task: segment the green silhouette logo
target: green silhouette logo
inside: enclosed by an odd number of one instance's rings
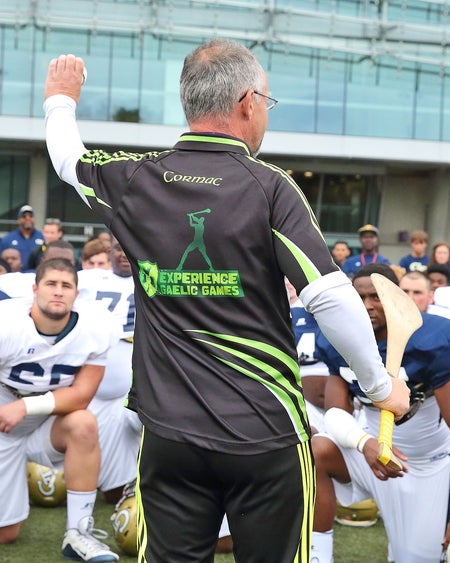
[[[244,296],[238,270],[215,270],[207,253],[204,240],[204,228],[205,214],[210,214],[212,210],[208,208],[200,211],[188,213],[190,227],[194,228],[194,236],[192,242],[188,244],[176,269],[160,269],[156,263],[149,260],[138,261],[139,271],[139,281],[147,295],[152,299],[155,295],[171,297],[178,297],[213,298],[228,297],[239,298]],[[210,270],[183,270],[183,266],[189,254],[198,249]]]
[[[189,218],[189,224],[194,230],[194,236],[193,240],[186,249],[176,269],[178,271],[182,270],[185,260],[190,253],[196,249],[202,254],[208,266],[210,271],[214,271],[212,264],[206,252],[206,249],[204,241],[204,223],[205,219],[204,214],[209,214],[212,210],[208,208],[201,211],[193,212],[187,214]]]

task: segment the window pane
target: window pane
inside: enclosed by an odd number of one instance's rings
[[[29,158],[26,156],[4,156],[0,155],[0,217],[3,219],[10,219],[16,221],[18,209],[23,205],[28,203],[29,167]]]
[[[323,230],[334,232],[356,232],[359,227],[363,224],[366,210],[367,198],[367,180],[364,176],[336,175],[325,175],[320,221]]]

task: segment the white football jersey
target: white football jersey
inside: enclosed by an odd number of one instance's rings
[[[132,276],[122,277],[114,274],[112,270],[96,269],[78,271],[79,280],[78,287],[80,292],[76,302],[92,303],[94,302],[109,310],[121,327],[121,341],[109,350],[105,373],[101,383],[96,393],[95,399],[104,400],[110,400],[126,396],[131,385],[132,367],[132,353],[133,347],[131,343],[123,340],[132,338],[134,334],[135,308],[134,295],[134,284]],[[95,413],[95,405],[91,404],[92,409]]]
[[[76,374],[84,364],[105,366],[108,349],[117,342],[119,337],[117,324],[109,313],[99,306],[89,307],[78,305],[73,309],[78,313],[78,318],[72,329],[51,343],[48,338],[39,334],[29,314],[32,302],[28,299],[9,299],[0,302],[0,375],[0,382],[26,393],[37,392],[44,392],[71,385]]]
[[[23,272],[14,272],[12,273],[7,273],[0,276],[0,291],[2,291],[11,298],[33,298],[33,292],[32,287],[35,281],[35,273],[29,272],[21,273]]]
[[[129,338],[134,336],[135,313],[134,284],[132,276],[122,277],[114,274],[112,270],[96,269],[78,271],[78,282],[79,296],[76,301],[87,300],[96,300],[106,307],[122,325],[122,334],[121,338]]]

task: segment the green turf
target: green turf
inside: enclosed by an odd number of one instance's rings
[[[61,552],[61,545],[65,527],[65,507],[47,508],[32,507],[30,516],[23,527],[18,541],[11,545],[0,545],[0,563],[56,563],[62,561]],[[360,563],[365,560],[374,563],[387,563],[387,542],[382,522],[378,522],[375,526],[363,529],[357,529],[339,525],[335,525],[335,542],[334,559],[335,563]],[[109,518],[113,511],[113,507],[104,503],[99,494],[94,514],[95,518],[95,526],[107,530],[111,535],[106,541],[114,550],[120,553],[112,536],[112,529]],[[216,555],[215,563],[234,563],[233,555]],[[136,558],[121,554],[120,562],[137,562]]]

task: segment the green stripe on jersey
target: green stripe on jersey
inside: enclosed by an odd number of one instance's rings
[[[302,412],[303,420],[307,421],[307,416],[303,396],[281,372],[269,364],[242,351],[224,345],[196,337],[195,340],[224,351],[246,362],[258,370],[267,374],[273,381],[268,381],[250,369],[221,357],[213,354],[216,358],[227,365],[262,384],[276,396],[285,409],[300,440],[304,441],[309,438],[299,413]],[[297,384],[301,386],[301,381],[298,363],[285,353],[270,345],[253,340],[222,334],[218,334],[203,330],[190,330],[186,332],[195,332],[215,337],[220,339],[258,349],[276,358],[287,366],[294,377]],[[291,396],[295,398],[297,406]]]
[[[302,201],[309,214],[311,221],[312,225],[317,231],[320,235],[323,240],[325,240],[322,232],[316,218],[308,201],[306,197],[301,189],[296,183],[292,177],[280,168],[274,165],[249,156],[248,159],[254,162],[275,172],[284,178],[298,194]]]
[[[102,166],[109,163],[130,160],[137,162],[145,158],[150,153],[134,153],[123,151],[117,151],[113,153],[109,153],[102,150],[93,150],[84,154],[80,159],[81,162],[95,166]],[[153,155],[157,154],[159,153],[153,153]]]
[[[97,197],[93,188],[80,184],[80,188],[83,194],[88,198],[92,198],[96,200],[100,205],[103,205],[109,208],[111,208],[111,207],[108,203],[101,199]]]
[[[231,139],[225,138],[215,137],[188,135],[183,135],[178,141],[178,143],[187,141],[192,142],[199,142],[210,143],[223,144],[233,146],[239,146],[245,149],[248,155],[250,153],[246,144],[235,139]]]
[[[300,267],[304,273],[309,283],[321,277],[319,270],[315,267],[314,263],[304,254],[302,250],[289,239],[273,228],[272,231],[285,245],[291,253],[296,260]]]

